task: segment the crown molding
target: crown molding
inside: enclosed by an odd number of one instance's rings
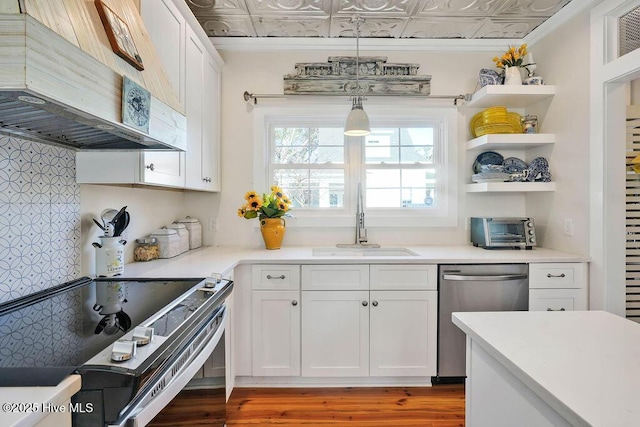
[[[218,51],[275,51],[298,50],[328,50],[332,51],[339,50],[349,51],[354,49],[356,41],[352,38],[302,38],[270,37],[266,38],[248,37],[209,37]],[[378,39],[372,38],[366,39],[360,38],[360,51],[448,51],[452,50],[461,51],[487,51],[502,50],[505,46],[523,43],[518,39],[406,39],[384,38]]]

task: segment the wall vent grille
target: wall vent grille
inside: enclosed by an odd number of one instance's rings
[[[627,13],[619,18],[618,34],[619,56],[622,56],[635,50],[640,47],[640,7]]]

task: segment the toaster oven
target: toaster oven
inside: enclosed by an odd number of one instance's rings
[[[512,217],[497,218],[491,217],[472,217],[470,226],[471,242],[474,246],[489,249],[507,248],[516,249],[532,249],[536,244],[536,239],[534,222],[532,218]]]

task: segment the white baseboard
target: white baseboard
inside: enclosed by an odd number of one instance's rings
[[[431,381],[431,377],[342,377],[338,378],[328,377],[260,377],[236,376],[235,383],[235,387],[288,387],[292,388],[311,387],[428,387],[432,385]]]

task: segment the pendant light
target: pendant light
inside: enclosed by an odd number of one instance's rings
[[[363,136],[371,134],[369,118],[363,109],[362,102],[364,97],[362,96],[363,91],[359,84],[359,38],[360,24],[365,20],[356,15],[351,20],[356,25],[356,83],[352,97],[352,109],[347,117],[344,129],[344,134],[348,136]]]

